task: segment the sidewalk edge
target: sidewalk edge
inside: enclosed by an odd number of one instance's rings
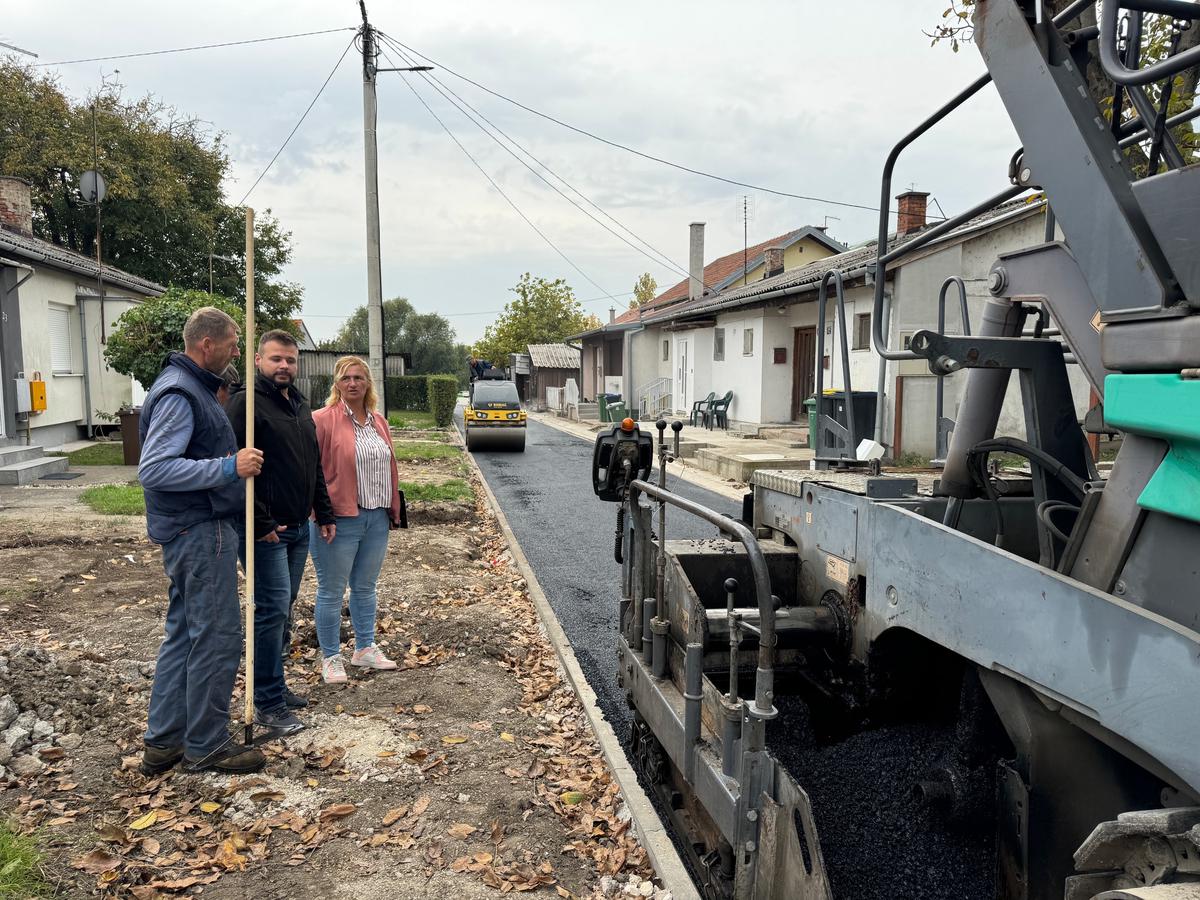
[[[563,630],[484,475],[471,454],[463,450],[481,485],[518,569],[527,582],[527,589],[547,636],[555,650],[568,681],[579,698],[605,759],[617,782],[636,829],[638,838],[665,888],[670,891],[674,900],[701,900],[687,870],[651,801],[642,788],[620,745],[612,726],[599,710],[595,693],[587,681]]]

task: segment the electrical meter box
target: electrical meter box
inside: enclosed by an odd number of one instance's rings
[[[27,414],[31,412],[31,396],[30,383],[25,377],[17,377],[15,380],[16,391],[15,389],[16,412]]]
[[[41,380],[34,380],[29,382],[29,391],[31,411],[35,413],[45,412],[47,408],[46,383]]]

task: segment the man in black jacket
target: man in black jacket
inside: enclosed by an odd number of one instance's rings
[[[290,640],[291,607],[294,603],[308,554],[310,513],[315,516],[319,537],[329,543],[334,538],[336,525],[322,470],[311,409],[294,384],[298,368],[298,347],[295,338],[285,331],[271,330],[262,335],[255,358],[257,373],[250,388],[255,391],[255,446],[262,450],[265,462],[255,484],[255,692],[256,722],[288,734],[304,727],[291,710],[306,707],[308,701],[286,689],[283,660]],[[245,446],[246,393],[233,393],[225,407],[240,447]],[[240,550],[244,566],[245,540],[243,523]]]

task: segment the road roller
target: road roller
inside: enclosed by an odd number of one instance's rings
[[[493,378],[478,379],[472,386],[468,403],[464,411],[464,428],[466,447],[471,452],[499,451],[524,452],[527,428],[527,415],[521,404],[517,387],[512,381]]]

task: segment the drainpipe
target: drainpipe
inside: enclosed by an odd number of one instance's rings
[[[874,441],[883,446],[883,437],[886,414],[886,405],[884,401],[887,374],[888,360],[880,357],[880,366],[877,379],[876,402],[876,412],[874,428]],[[881,313],[882,318],[881,325],[884,336],[889,336],[891,300],[891,294],[885,292],[883,305]]]
[[[93,428],[92,409],[90,385],[88,349],[86,332],[85,309],[84,302],[86,298],[81,296],[77,296],[77,304],[79,311],[81,349],[83,361],[83,372],[82,370],[86,419],[86,437],[90,440],[94,437]]]

